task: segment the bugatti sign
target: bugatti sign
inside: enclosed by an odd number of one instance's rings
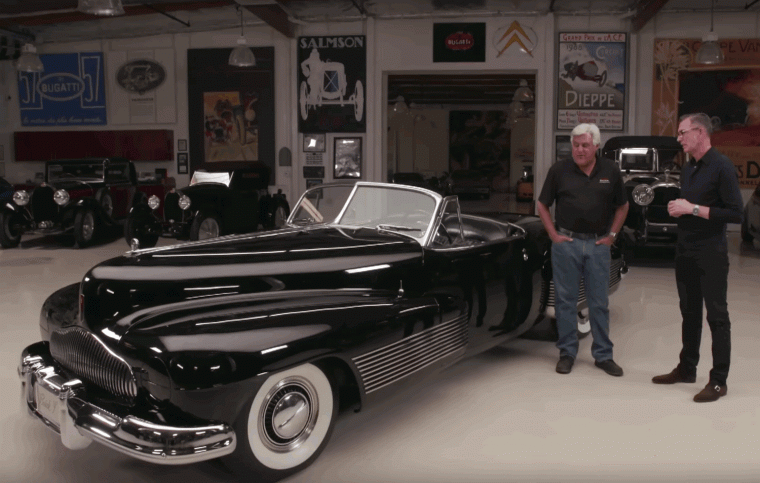
[[[49,54],[40,56],[44,67],[44,73],[18,72],[18,80],[20,117],[22,126],[107,125],[106,115],[103,52],[87,52],[89,53]]]

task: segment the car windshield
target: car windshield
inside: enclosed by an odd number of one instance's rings
[[[369,185],[358,185],[336,223],[340,225],[368,227],[404,233],[418,240],[424,239],[432,222],[435,213],[437,201],[435,197],[426,192],[400,187]]]
[[[620,168],[623,170],[631,170],[650,171],[654,170],[654,159],[653,150],[648,148],[627,148],[620,151]]]
[[[224,184],[225,186],[229,186],[232,178],[232,173],[226,172],[214,172],[196,171],[193,175],[190,184],[191,186],[196,184],[203,183],[215,183]]]
[[[354,227],[365,227],[402,233],[422,242],[427,234],[435,213],[438,200],[432,193],[393,185],[383,185],[359,183],[355,186],[351,184],[331,185],[320,186],[307,191],[296,206],[289,221],[294,225],[331,224]]]
[[[103,163],[62,163],[60,164],[49,164],[47,168],[48,182],[53,182],[72,179],[83,180],[103,180]]]

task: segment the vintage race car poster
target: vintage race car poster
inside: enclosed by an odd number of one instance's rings
[[[625,92],[627,57],[627,33],[559,33],[558,50],[557,130],[569,130],[580,123],[594,123],[603,131],[615,131],[620,132],[624,131],[626,100]]]

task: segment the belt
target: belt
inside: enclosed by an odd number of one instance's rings
[[[606,235],[606,233],[602,234],[590,233],[586,233],[574,232],[560,227],[557,228],[557,232],[564,235],[572,238],[576,238],[582,240],[595,240],[602,237]]]

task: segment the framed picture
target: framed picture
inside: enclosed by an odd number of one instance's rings
[[[358,137],[334,138],[334,170],[333,179],[348,178],[361,178],[362,158],[362,138]]]
[[[178,151],[181,152],[187,151],[187,140],[185,139],[179,139],[178,142]]]
[[[321,179],[306,179],[306,187],[307,189],[312,187],[323,183],[323,180]]]
[[[325,152],[326,138],[326,134],[322,133],[323,134],[304,134],[303,141],[303,152]]]
[[[177,158],[177,168],[178,174],[188,174],[188,153],[178,153]]]

